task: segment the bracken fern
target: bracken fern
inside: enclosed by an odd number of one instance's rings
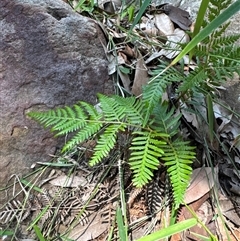
[[[103,95],[99,95],[99,99],[101,110],[97,112],[93,105],[84,102],[80,102],[72,107],[59,108],[55,111],[51,110],[45,113],[37,112],[32,112],[28,115],[47,127],[51,126],[56,135],[65,135],[71,132],[76,133],[66,144],[63,148],[63,151],[70,149],[91,137],[95,137],[97,141],[94,151],[89,163],[92,166],[97,164],[109,155],[110,151],[114,148],[118,140],[118,135],[122,133],[127,129],[132,131],[132,138],[129,150],[130,152],[129,164],[133,174],[133,184],[140,188],[152,179],[154,170],[158,169],[164,159],[169,170],[176,164],[177,172],[185,173],[185,175],[180,176],[176,179],[181,183],[187,183],[190,177],[191,164],[195,154],[184,155],[186,150],[192,150],[192,147],[188,147],[188,143],[180,141],[171,142],[178,132],[178,127],[180,123],[180,115],[175,116],[174,109],[167,111],[167,105],[160,102],[156,105],[151,114],[151,118],[145,124],[146,107],[146,98],[144,101],[133,97],[125,98],[113,95],[109,97]],[[183,196],[187,185],[176,186],[174,181],[173,189],[177,191],[174,197],[176,207],[182,202]],[[170,171],[170,179],[174,180],[174,172]],[[170,158],[170,146],[174,150],[173,154]],[[160,94],[164,92],[163,88]]]

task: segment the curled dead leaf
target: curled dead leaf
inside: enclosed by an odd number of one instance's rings
[[[49,181],[49,183],[55,186],[66,187],[73,187],[84,186],[88,183],[87,182],[86,178],[73,175],[69,176],[65,175],[61,175]]]
[[[154,20],[156,26],[160,32],[161,33],[162,33],[167,36],[173,34],[174,30],[174,26],[173,23],[169,17],[170,16],[168,16],[164,13],[160,14],[156,14]]]
[[[132,89],[132,93],[136,96],[142,94],[142,87],[148,83],[148,70],[145,64],[145,62],[140,52],[138,52],[138,57],[136,67],[135,75],[133,84]]]
[[[179,43],[185,43],[189,42],[189,36],[182,30],[178,28],[176,29],[175,29],[172,35],[168,36],[168,40],[166,43],[167,48],[161,50],[160,53],[162,55],[163,55],[169,59],[172,59],[180,53],[180,50]]]
[[[186,192],[184,201],[187,204],[191,203],[197,200],[209,192],[216,182],[217,181],[216,177],[218,172],[218,168],[217,167],[213,168],[209,167],[205,167],[201,168],[194,169],[192,174],[190,186],[188,188]]]
[[[163,10],[169,17],[172,21],[173,22],[178,25],[181,29],[185,30],[189,30],[190,26],[192,23],[190,19],[189,20],[190,16],[188,12],[184,10],[169,4],[167,4],[163,6]]]

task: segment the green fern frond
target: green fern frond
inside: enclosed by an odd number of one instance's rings
[[[89,119],[92,120],[100,120],[102,118],[102,114],[98,112],[96,108],[92,105],[86,102],[81,101],[80,103],[81,105],[84,109],[87,114],[88,112]]]
[[[228,62],[229,64],[231,63],[235,64],[235,63],[239,65],[240,64],[240,60],[239,56],[240,52],[240,47],[232,46],[234,45],[230,45],[228,46],[223,46],[220,48],[215,49],[209,53],[210,57],[210,61],[214,63],[213,64],[216,62],[224,64],[222,65],[224,66],[228,66]]]
[[[230,23],[231,22],[228,22],[226,23],[221,26],[216,30],[211,34],[213,35],[211,35],[214,39],[219,37],[223,35],[224,34],[225,34],[226,29],[229,27]]]
[[[67,106],[63,109],[58,109],[63,113],[64,113],[62,120],[61,120],[57,123],[53,125],[52,130],[57,132],[56,136],[65,135],[69,133],[73,132],[79,129],[84,127],[86,125],[86,121],[88,117],[84,112],[84,110],[77,104],[73,106],[73,108]]]
[[[158,158],[162,156],[163,152],[162,148],[159,146],[163,146],[167,143],[161,140],[161,139],[167,135],[160,133],[156,133],[149,131],[143,132],[134,132],[135,138],[133,138],[131,145],[130,150],[132,150],[131,155],[129,160],[130,164],[130,167],[133,172],[133,182],[136,187],[141,187],[150,181],[153,175],[153,170],[158,169],[159,163]]]
[[[145,105],[146,112],[145,117],[144,123],[147,123],[152,112],[154,107],[161,103],[162,95],[165,93],[167,86],[173,82],[179,82],[183,80],[184,76],[182,73],[173,67],[170,68],[165,71],[163,75],[158,75],[167,67],[166,63],[162,62],[162,64],[158,66],[158,68],[151,73],[153,77],[150,79],[150,83],[143,88],[143,102]]]
[[[151,124],[150,127],[153,129],[158,131],[159,132],[165,133],[170,137],[172,137],[178,133],[178,130],[180,123],[181,114],[176,115],[175,113],[174,115],[174,108],[173,108],[170,110],[168,110],[168,103],[166,102],[162,103],[162,104],[155,107],[153,112],[154,120]]]
[[[210,53],[210,60],[212,64],[208,67],[209,77],[209,78],[212,82],[216,82],[217,79],[220,83],[228,78],[232,78],[235,72],[239,74],[240,72],[240,58],[239,60],[240,52],[240,47],[236,47],[228,46],[229,47],[224,47],[220,49],[220,48]]]
[[[102,114],[98,112],[94,106],[88,103],[84,102],[80,102],[81,105],[88,114],[89,115],[87,124],[70,139],[64,146],[62,150],[62,152],[64,152],[71,149],[75,146],[85,141],[95,134],[99,132],[102,127],[103,127],[104,123],[105,122],[101,121],[102,117]],[[65,134],[61,132],[57,134],[60,135]]]
[[[77,145],[87,140],[92,136],[100,131],[100,130],[103,126],[103,123],[101,122],[94,122],[92,123],[88,123],[88,125],[87,125],[75,134],[64,146],[62,150],[62,152],[64,152],[68,150],[70,150]]]
[[[209,78],[213,81],[210,82],[211,84],[216,82],[219,86],[219,82],[220,83],[224,81],[227,80],[228,77],[230,79],[233,78],[235,72],[239,74],[240,74],[240,65],[238,66],[234,66],[224,67],[220,65],[220,67],[216,62],[213,66],[215,74]]]
[[[45,112],[31,112],[27,115],[29,116],[45,126],[46,127],[52,126],[51,130],[57,132],[56,136],[61,135],[67,134],[69,133],[77,130],[84,127],[86,124],[87,116],[84,112],[84,111],[80,106],[76,104],[71,109],[70,107],[58,108],[56,110],[52,110]]]
[[[190,178],[191,172],[191,166],[192,162],[195,157],[195,153],[193,151],[194,147],[189,146],[189,143],[178,139],[173,140],[179,131],[179,129],[181,114],[176,115],[174,109],[169,110],[168,103],[165,102],[160,105],[156,106],[153,111],[154,121],[150,126],[152,128],[158,131],[164,133],[169,136],[164,137],[164,140],[168,143],[159,147],[163,152],[162,155],[161,160],[163,160],[165,164],[168,168],[168,172],[173,190],[173,195],[176,208],[181,204]]]
[[[121,120],[125,117],[126,113],[125,114],[126,106],[119,105],[119,104],[116,100],[115,102],[114,96],[110,97],[100,94],[98,94],[99,101],[101,105],[101,107],[104,117],[105,121],[112,122],[121,122]]]
[[[113,148],[116,143],[117,137],[117,133],[120,131],[124,131],[126,127],[126,124],[124,123],[120,124],[113,124],[109,125],[101,135],[98,141],[97,142],[96,146],[94,149],[94,153],[89,163],[90,166],[93,166],[97,164],[101,161],[106,157],[107,157],[109,153]]]
[[[240,37],[240,35],[234,35],[230,36],[224,36],[216,37],[212,40],[211,45],[213,48],[214,49],[221,49],[225,47],[223,46],[229,46],[234,44]]]
[[[138,125],[143,123],[144,117],[144,111],[145,113],[144,106],[141,100],[138,100],[134,97],[123,98],[119,96],[114,96],[114,100],[120,105],[128,108],[125,108],[126,117],[125,118],[127,123],[134,125]]]
[[[206,81],[208,77],[207,72],[205,66],[198,66],[194,71],[190,72],[188,76],[186,76],[184,81],[180,86],[178,90],[180,92],[184,92],[188,91],[188,90],[200,85]]]
[[[217,16],[225,9],[230,6],[230,5],[232,1],[233,0],[220,0],[222,1],[216,0],[210,0],[210,3],[208,7],[208,13],[207,18],[208,22],[209,22],[213,21],[216,17]]]
[[[191,165],[195,157],[194,147],[189,146],[189,142],[182,141],[179,139],[177,139],[173,142],[168,142],[168,145],[163,146],[162,148],[164,152],[161,158],[164,162],[167,167],[167,171],[169,175],[171,183],[173,190],[173,194],[175,206],[176,210],[179,206],[179,205],[183,203],[184,195],[189,183],[192,171]]]
[[[43,124],[47,127],[52,125],[51,131],[56,132],[56,136],[66,135],[66,134],[78,131],[64,146],[62,150],[63,152],[68,150],[72,148],[76,145],[86,140],[90,137],[96,133],[101,129],[103,125],[102,118],[102,114],[97,112],[95,108],[89,104],[84,102],[80,102],[79,104],[76,104],[72,107],[57,108],[55,111],[51,110],[47,112],[32,112],[27,114],[32,118],[38,121]]]

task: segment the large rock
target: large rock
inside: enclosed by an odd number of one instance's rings
[[[104,36],[95,22],[74,12],[67,4],[60,0],[0,0],[0,7],[0,87],[0,168],[1,172],[0,179],[0,187],[4,186],[10,175],[15,173],[21,175],[29,171],[31,164],[37,161],[44,161],[49,160],[49,154],[53,154],[63,144],[63,140],[53,138],[49,132],[33,121],[26,118],[26,113],[30,110],[54,108],[58,106],[73,104],[80,100],[96,103],[96,92],[112,93],[112,85],[108,78],[107,63],[102,45],[106,42]]]

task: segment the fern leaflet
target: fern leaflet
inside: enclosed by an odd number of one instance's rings
[[[144,117],[144,107],[141,100],[137,100],[135,97],[123,98],[118,96],[114,96],[114,100],[120,105],[124,107],[128,106],[125,108],[125,112],[126,116],[125,118],[127,123],[134,125],[138,125],[143,123]]]
[[[177,82],[182,80],[184,77],[184,75],[174,68],[173,67],[168,69],[161,75],[159,74],[166,69],[167,65],[166,63],[161,63],[156,70],[152,71],[152,76],[153,76],[150,81],[150,83],[143,88],[143,103],[144,101],[146,111],[145,118],[144,123],[143,121],[144,127],[147,122],[148,122],[149,118],[152,113],[154,107],[161,103],[162,96],[165,91],[166,91],[167,85],[173,82]]]
[[[155,107],[153,112],[154,120],[151,124],[150,127],[153,129],[158,131],[159,132],[165,133],[170,137],[172,137],[178,133],[178,128],[180,124],[180,122],[181,114],[175,115],[174,112],[175,111],[174,108],[168,111],[168,103],[166,102],[162,103],[162,104]]]
[[[121,121],[125,116],[126,115],[125,111],[127,107],[119,104],[115,99],[116,96],[108,97],[101,94],[98,94],[99,100],[101,104],[101,108],[104,116],[105,121],[110,122],[116,121],[121,122]]]
[[[70,133],[84,127],[86,125],[86,121],[88,117],[84,112],[84,111],[79,105],[75,104],[73,108],[67,107],[62,108],[58,108],[55,110],[49,110],[51,111],[40,113],[42,112],[30,112],[28,115],[34,119],[38,121],[46,127],[52,126],[52,131],[54,131],[58,132],[57,135],[61,135]]]
[[[194,71],[190,72],[188,76],[186,76],[184,81],[181,85],[178,90],[180,92],[184,92],[188,91],[188,90],[200,85],[206,81],[208,75],[207,74],[207,70],[206,72],[205,66],[198,66]]]
[[[141,187],[150,181],[153,175],[153,170],[158,169],[159,163],[158,158],[164,153],[163,148],[166,143],[163,141],[161,141],[162,137],[167,135],[160,133],[149,131],[144,132],[134,132],[135,138],[133,138],[131,145],[130,150],[132,150],[131,155],[129,160],[130,164],[130,167],[133,172],[133,182],[137,187]],[[161,144],[162,148],[159,148]]]
[[[194,147],[189,146],[189,142],[183,141],[179,140],[181,139],[177,139],[173,142],[169,141],[168,145],[163,147],[164,148],[164,152],[161,158],[164,162],[167,167],[167,171],[169,175],[171,183],[173,190],[173,194],[175,206],[176,210],[178,208],[180,204],[182,204],[185,192],[189,183],[192,170],[191,165],[193,161],[195,158],[195,152],[193,152]]]
[[[62,152],[64,152],[68,150],[71,150],[75,146],[83,142],[88,139],[95,134],[103,127],[103,123],[99,122],[92,122],[94,123],[90,123],[87,125],[82,129],[75,134],[64,146],[62,150]]]
[[[101,135],[101,136],[97,142],[97,144],[95,148],[94,149],[94,153],[89,163],[90,166],[93,166],[99,163],[103,158],[107,157],[109,153],[114,146],[116,142],[117,138],[117,133],[120,131],[124,131],[126,127],[126,124],[124,123],[120,124],[122,125],[117,124],[113,124],[109,125]]]

